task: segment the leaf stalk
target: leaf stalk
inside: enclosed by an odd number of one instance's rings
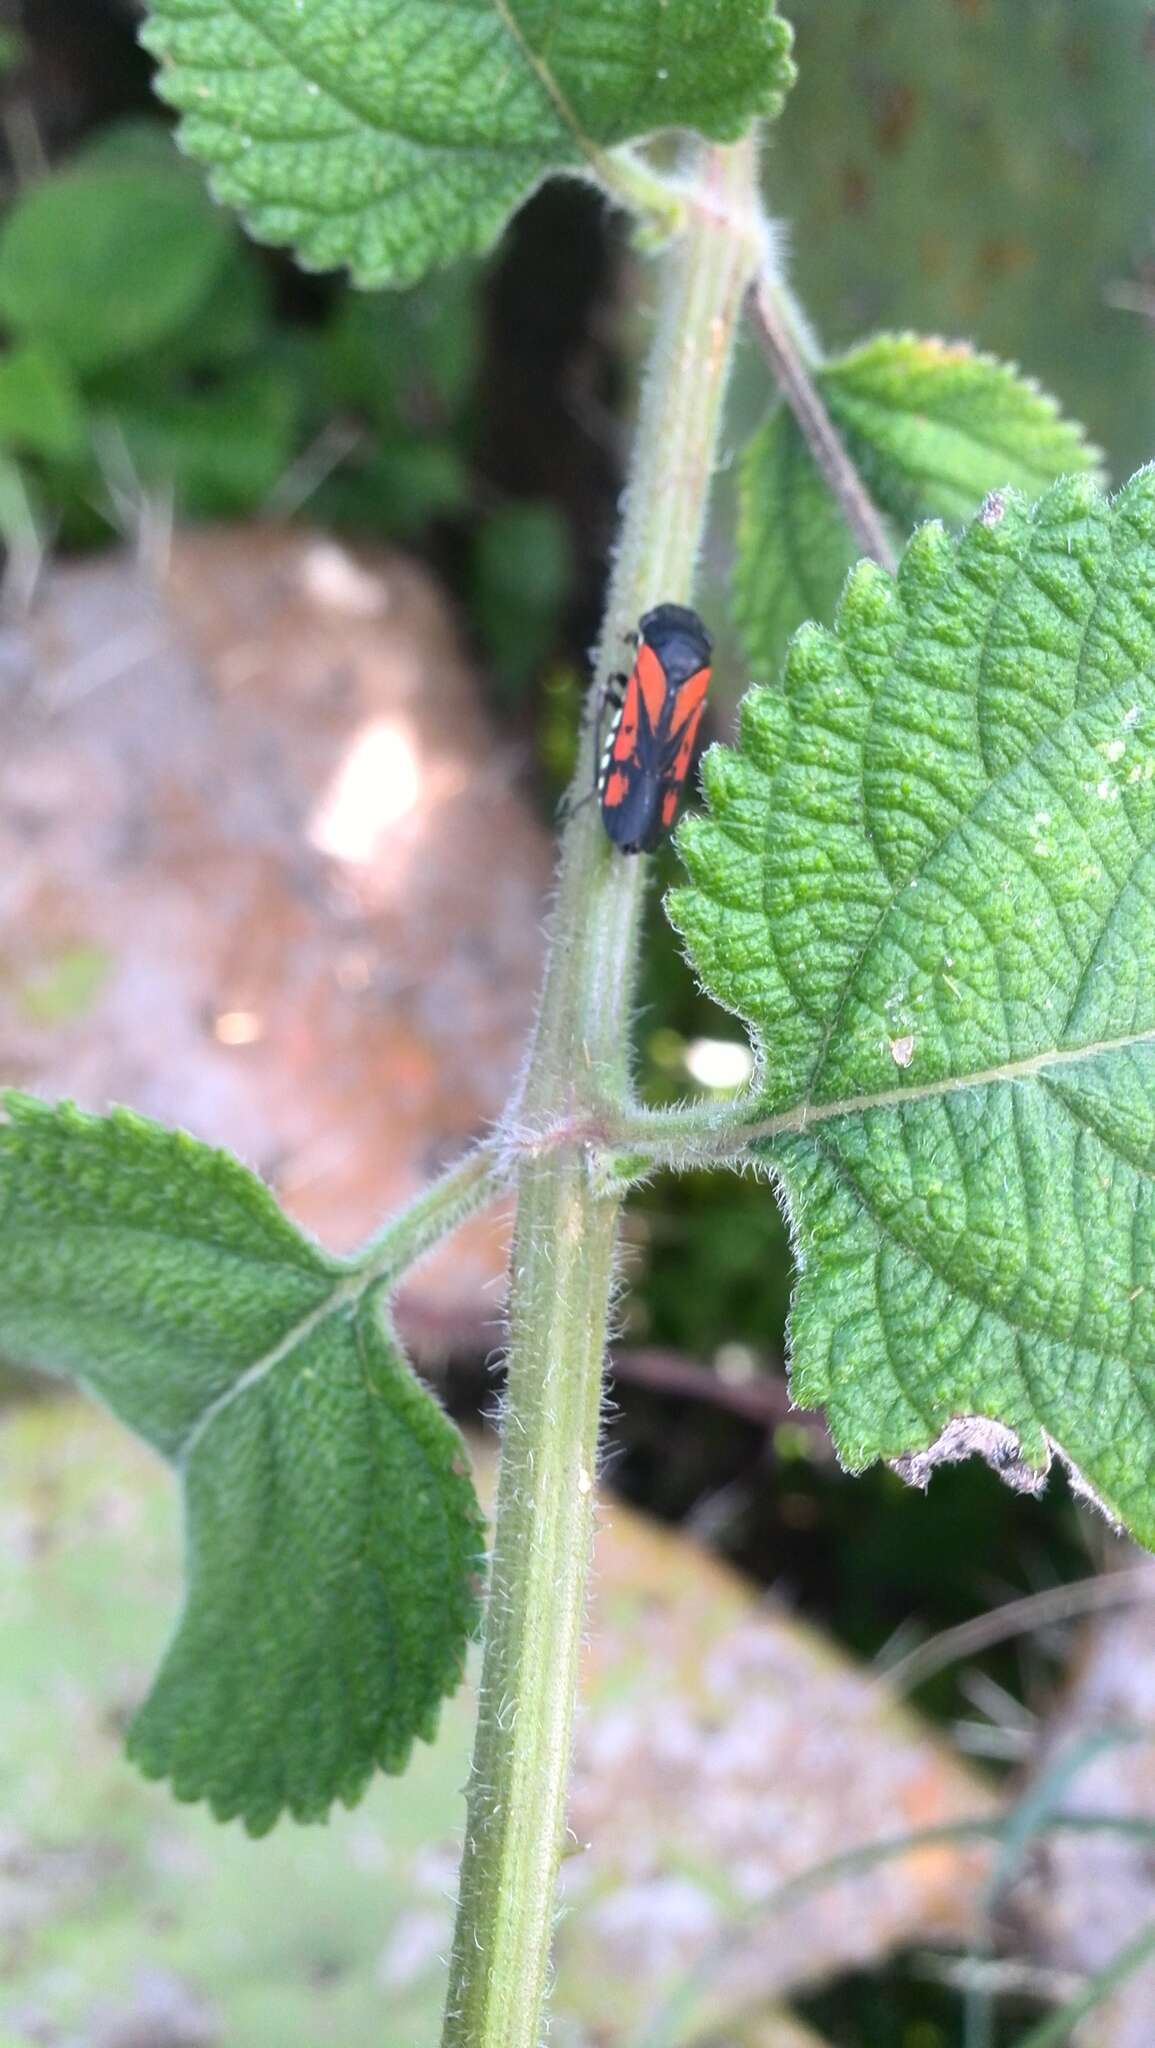
[[[368,1286],[401,1274],[431,1251],[467,1217],[493,1201],[513,1179],[513,1166],[504,1147],[488,1142],[471,1150],[391,1218],[351,1261],[346,1291],[355,1295]]]
[[[824,403],[801,346],[799,331],[790,313],[788,297],[771,266],[767,244],[767,257],[749,294],[749,313],[760,347],[819,470],[832,493],[849,530],[862,553],[893,574],[899,560],[882,517]]]

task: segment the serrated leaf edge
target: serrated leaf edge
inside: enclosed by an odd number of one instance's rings
[[[431,1695],[426,1713],[405,1738],[386,1753],[379,1752],[348,1770],[345,1782],[322,1803],[304,1805],[288,1800],[269,1817],[252,1813],[243,1801],[211,1793],[198,1778],[179,1773],[144,1749],[136,1731],[170,1653],[184,1629],[191,1593],[187,1570],[184,1575],[182,1599],[156,1666],[156,1677],[125,1736],[125,1754],[149,1782],[166,1783],[180,1804],[204,1804],[220,1824],[239,1819],[250,1837],[261,1838],[286,1816],[301,1825],[322,1822],[337,1804],[356,1807],[375,1772],[397,1777],[405,1771],[417,1742],[434,1743],[440,1723],[441,1709],[463,1680],[469,1644],[480,1625],[482,1578],[485,1562],[485,1518],[477,1502],[463,1439],[460,1467],[456,1458],[448,1473],[462,1492],[463,1518],[475,1535],[474,1576],[464,1603],[472,1612],[458,1646],[448,1648],[430,1683]],[[409,1375],[449,1429],[457,1430],[430,1390],[414,1374],[396,1337],[382,1298],[386,1283],[375,1277],[358,1285],[353,1278],[340,1283],[322,1305],[298,1322],[288,1336],[244,1374],[201,1415],[172,1464],[179,1477],[183,1553],[189,1552],[188,1498],[184,1482],[189,1462],[207,1429],[232,1402],[257,1385],[320,1324],[343,1307],[355,1307],[354,1340],[360,1346],[360,1323],[365,1315],[379,1318],[383,1340],[394,1348],[396,1369]]]
[[[69,1098],[53,1103],[14,1088],[0,1090],[0,1129],[41,1122],[95,1132],[109,1128],[129,1136],[142,1133],[244,1178],[258,1197],[315,1257],[318,1274],[326,1269],[335,1277],[329,1293],[201,1412],[177,1449],[163,1461],[177,1474],[185,1554],[189,1546],[186,1475],[199,1443],[222,1414],[257,1386],[322,1323],[345,1308],[355,1308],[357,1327],[365,1315],[380,1319],[383,1340],[393,1348],[397,1371],[407,1373],[450,1430],[455,1427],[432,1393],[415,1375],[395,1334],[384,1303],[390,1276],[354,1260],[336,1260],[285,1214],[264,1182],[233,1154],[118,1104],[103,1114],[84,1110]],[[465,1604],[473,1611],[458,1650],[447,1652],[437,1677],[438,1696],[431,1698],[426,1716],[387,1760],[378,1756],[349,1774],[348,1784],[333,1794],[323,1811],[338,1803],[355,1805],[376,1768],[391,1776],[403,1772],[417,1740],[433,1742],[443,1704],[462,1681],[468,1644],[479,1626],[481,1577],[485,1562],[485,1519],[477,1502],[463,1440],[460,1467],[455,1459],[449,1473],[460,1484],[464,1517],[476,1535],[475,1583]],[[316,1820],[321,1809],[300,1813],[289,1803],[269,1819],[250,1820],[242,1803],[214,1797],[190,1781],[178,1783],[167,1764],[148,1758],[135,1740],[135,1717],[124,1742],[127,1756],[148,1780],[169,1782],[174,1796],[184,1803],[205,1803],[220,1822],[240,1817],[251,1835],[267,1834],[284,1812],[298,1820]],[[186,1573],[178,1610],[157,1667],[158,1674],[183,1628],[191,1594]],[[69,1379],[102,1408],[108,1404],[82,1371],[70,1372]],[[278,1265],[252,1254],[252,1263],[276,1272]]]
[[[1071,474],[1086,475],[1102,487],[1108,476],[1105,452],[1087,436],[1080,423],[1066,412],[1059,398],[1013,358],[1004,358],[964,340],[952,340],[938,333],[923,334],[911,329],[885,330],[875,333],[823,363],[816,378],[829,400],[831,384],[837,392],[839,372],[885,347],[941,350],[944,362],[964,363],[987,370],[1005,388],[1014,386],[1028,394],[1053,423],[1066,429],[1085,455],[1086,463]],[[873,394],[871,402],[898,417],[910,417],[909,409]],[[1001,444],[985,442],[980,435],[973,435],[976,445],[1001,453]]]
[[[487,254],[509,221],[550,177],[567,175],[589,178],[629,212],[645,181],[616,173],[615,162],[630,145],[665,131],[661,125],[605,147],[586,134],[548,64],[532,49],[506,0],[491,0],[495,17],[534,78],[543,98],[572,139],[580,161],[573,165],[560,156],[526,178],[512,204],[507,197],[481,207],[445,261]],[[317,273],[345,269],[354,283],[366,289],[411,287],[438,267],[437,260],[416,254],[379,265],[365,265],[350,257],[339,263],[310,257],[298,229],[273,223],[281,204],[275,199],[241,198],[228,190],[228,180],[210,154],[187,139],[194,116],[171,85],[167,73],[177,68],[170,58],[164,19],[146,13],[138,30],[138,41],[157,64],[153,88],[180,116],[175,140],[183,154],[201,167],[215,202],[236,212],[253,238],[270,246],[290,246],[301,269]],[[793,26],[777,12],[777,0],[766,0],[765,32],[767,79],[761,102],[734,121],[715,123],[709,134],[715,141],[736,141],[754,119],[775,120],[797,75],[792,56]],[[362,110],[342,101],[343,110],[386,141],[406,140],[389,127],[369,120]],[[312,81],[322,91],[333,92],[328,82]],[[247,25],[260,31],[261,23],[246,15]],[[672,183],[667,188],[672,204],[678,191]],[[303,72],[305,67],[295,55],[293,64]],[[654,199],[660,188],[655,174]]]

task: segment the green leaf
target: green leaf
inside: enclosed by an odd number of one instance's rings
[[[0,1273],[0,1349],[19,1363],[75,1377],[177,1467],[186,1497],[187,1603],[156,1683],[130,1731],[129,1749],[144,1771],[260,1834],[286,1811],[299,1820],[321,1819],[335,1800],[355,1801],[375,1768],[400,1771],[415,1737],[433,1736],[440,1699],[457,1685],[475,1612],[480,1525],[458,1433],[409,1371],[376,1305],[350,1270],[299,1236],[261,1184],[230,1158],[122,1111],[103,1119],[9,1095],[0,1136],[0,1206],[6,1255]]]
[[[63,459],[78,455],[85,445],[85,416],[78,391],[68,370],[44,350],[34,347],[18,347],[0,356],[0,446],[25,453]]]
[[[562,9],[534,0],[421,0],[386,8],[367,0],[154,0],[143,39],[161,63],[157,89],[183,113],[182,141],[212,172],[216,196],[241,210],[253,234],[266,241],[292,244],[308,268],[349,267],[360,284],[406,284],[455,258],[487,250],[513,212],[550,172],[597,167],[605,149],[671,126],[689,126],[718,139],[734,139],[754,114],[776,112],[792,77],[789,31],[768,0],[618,0],[609,10],[597,0],[574,0]]]
[[[272,316],[269,288],[258,256],[239,236],[229,235],[227,252],[215,271],[210,288],[186,320],[165,335],[162,343],[150,347],[146,365],[132,365],[134,372],[146,366],[151,384],[186,369],[207,370],[271,343]],[[170,128],[157,119],[130,119],[96,131],[74,163],[86,168],[132,170],[139,182],[158,176],[165,179],[184,178],[189,189],[189,207],[216,216],[200,171],[179,154]]]
[[[23,192],[0,228],[0,320],[29,342],[46,346],[82,372],[137,356],[180,329],[209,294],[232,246],[228,222],[213,207],[199,181],[174,154],[166,168],[150,161],[145,175],[137,164],[93,164],[46,177]]]
[[[149,355],[150,379],[189,370],[210,371],[261,350],[271,351],[275,333],[268,284],[260,268],[256,252],[238,236],[208,293],[185,323]]]
[[[988,491],[1010,486],[1033,496],[1067,472],[1098,472],[1099,456],[1075,424],[1063,418],[1054,400],[1013,368],[960,344],[909,335],[881,335],[823,366],[814,379],[866,487],[901,538],[919,521],[938,517],[956,523],[972,516]],[[790,633],[808,617],[828,621],[858,550],[810,455],[792,413],[779,404],[749,443],[741,465],[736,610],[752,659],[768,673],[777,668]]]
[[[829,620],[856,552],[837,505],[814,462],[788,408],[778,403],[745,447],[739,466],[737,548],[734,575],[734,615],[751,662],[766,675],[777,671],[789,637],[805,620]]]
[[[710,817],[686,820],[678,841],[692,880],[669,906],[709,992],[748,1022],[761,1058],[748,1135],[780,1178],[796,1238],[800,1275],[792,1319],[794,1394],[803,1405],[825,1404],[841,1455],[853,1468],[887,1456],[921,1478],[935,1459],[982,1449],[1005,1474],[1033,1487],[1057,1449],[1113,1514],[1155,1545],[1155,468],[1145,469],[1111,505],[1086,477],[1059,483],[1036,506],[995,495],[957,545],[932,524],[910,542],[897,584],[867,563],[852,575],[833,632],[807,627],[793,640],[782,689],[756,689],[744,702],[740,749],[706,756]]]
[[[182,158],[169,125],[161,115],[150,113],[132,115],[99,127],[87,136],[81,148],[71,159],[71,168],[135,170],[142,179],[157,175],[185,175],[195,185],[203,185],[200,174]]]
[[[968,518],[988,490],[1009,486],[1034,496],[1063,473],[1097,469],[1100,453],[1088,445],[1080,427],[1063,417],[1055,400],[1015,368],[962,344],[911,335],[883,334],[825,366],[819,381],[832,416],[852,441],[869,488],[885,493],[894,517],[911,521],[928,513],[954,522]]]

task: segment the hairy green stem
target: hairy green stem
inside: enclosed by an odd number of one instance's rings
[[[598,181],[633,219],[635,236],[641,244],[657,247],[684,228],[688,211],[686,194],[664,174],[654,169],[636,149],[624,145],[616,149],[598,152],[592,163]]]
[[[624,1098],[644,863],[610,847],[593,806],[574,804],[565,830],[545,988],[518,1116],[532,1127],[571,1127],[574,1138],[522,1159],[511,1283],[509,1372],[491,1587],[443,2048],[537,2048],[542,2032],[593,1518],[603,1361],[620,1196],[596,1188],[578,1132]],[[595,692],[624,657],[625,637],[647,606],[689,597],[705,518],[735,328],[757,257],[754,144],[750,139],[729,149],[703,150],[688,196],[686,227],[662,257],[659,309],[595,678]],[[592,780],[594,733],[588,718],[573,795],[583,797]]]
[[[463,1157],[392,1217],[351,1261],[350,1280],[369,1285],[405,1272],[469,1216],[495,1198],[513,1179],[512,1165],[506,1152],[494,1144],[485,1144]]]

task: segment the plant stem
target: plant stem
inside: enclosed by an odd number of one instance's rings
[[[749,307],[755,331],[770,367],[819,470],[828,485],[859,549],[893,574],[897,566],[897,556],[881,516],[865,486],[813,380],[781,289],[765,265],[750,292]]]
[[[445,1171],[441,1176],[387,1221],[380,1231],[351,1261],[350,1279],[366,1286],[406,1270],[435,1247],[468,1216],[495,1198],[514,1178],[508,1157],[495,1145],[481,1145]]]
[[[522,1162],[511,1281],[509,1372],[491,1587],[443,2048],[537,2048],[542,2031],[593,1520],[603,1361],[620,1197],[594,1189],[582,1145],[573,1142]],[[757,261],[753,139],[703,152],[684,232],[662,257],[659,307],[594,686],[621,663],[625,637],[644,609],[664,599],[688,599],[703,529],[734,335],[744,293]],[[593,805],[572,810],[564,836],[545,991],[519,1113],[538,1125],[597,1113],[627,1093],[629,1029],[645,864],[610,847]],[[588,719],[574,791],[583,797],[592,780],[594,735]]]
[[[642,244],[656,247],[684,228],[687,216],[687,199],[683,191],[649,164],[640,153],[626,144],[611,150],[597,152],[591,161],[599,182],[634,221],[635,234]]]
[[[1155,1952],[1155,1922],[1147,1927],[1118,1953],[1111,1963],[1089,1978],[1081,1991],[1058,2011],[1041,2022],[1019,2039],[1018,2048],[1062,2048],[1071,2041],[1072,2031],[1079,2021],[1101,2004]]]

